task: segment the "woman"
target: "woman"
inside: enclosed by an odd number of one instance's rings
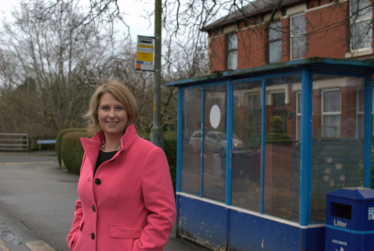
[[[121,83],[117,81],[112,81],[99,87],[93,94],[87,116],[91,117],[93,123],[90,130],[97,132],[92,139],[82,138],[81,142],[85,152],[83,158],[78,186],[78,199],[75,204],[74,220],[67,240],[69,248],[73,251],[120,251],[163,250],[172,229],[176,214],[174,195],[167,160],[163,151],[149,142],[139,137],[133,124],[137,117],[136,101],[130,91]]]

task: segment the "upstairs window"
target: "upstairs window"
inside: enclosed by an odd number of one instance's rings
[[[274,63],[281,62],[282,50],[282,44],[281,37],[282,39],[281,25],[280,21],[272,23],[269,26],[269,63]]]
[[[372,24],[371,26],[372,18],[372,5],[370,0],[351,0],[350,4],[351,30],[351,50],[356,50],[368,48],[371,48],[372,38]]]
[[[237,68],[238,55],[237,50],[238,43],[237,36],[236,34],[229,34],[227,37],[227,69],[230,70],[236,70]]]
[[[290,32],[291,42],[291,60],[293,60],[305,58],[306,50],[306,25],[305,14],[295,16],[291,17],[291,25],[290,29],[291,33]]]

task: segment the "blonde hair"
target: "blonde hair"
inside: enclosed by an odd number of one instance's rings
[[[121,82],[116,80],[111,81],[103,84],[96,89],[91,98],[88,111],[84,116],[92,119],[92,125],[87,130],[94,133],[98,132],[101,133],[102,129],[99,124],[98,117],[98,108],[100,103],[100,99],[104,93],[108,93],[112,94],[118,102],[119,102],[123,105],[128,117],[128,120],[124,130],[131,124],[135,122],[138,116],[136,101],[133,95],[127,87]]]

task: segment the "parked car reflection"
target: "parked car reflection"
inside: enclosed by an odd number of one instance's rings
[[[209,131],[206,135],[204,141],[204,151],[207,153],[218,153],[222,156],[226,156],[227,140],[226,133],[218,131]],[[191,136],[188,147],[190,152],[200,152],[201,148],[201,130],[194,132]],[[243,143],[234,133],[232,137],[232,142],[233,152],[244,151]]]

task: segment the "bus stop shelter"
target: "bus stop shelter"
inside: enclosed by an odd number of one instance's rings
[[[326,193],[344,187],[370,187],[372,131],[372,75],[374,71],[374,62],[361,60],[346,60],[323,58],[310,58],[295,61],[227,72],[222,72],[208,76],[172,82],[166,85],[179,87],[178,98],[177,192],[177,235],[217,250],[325,250]]]

